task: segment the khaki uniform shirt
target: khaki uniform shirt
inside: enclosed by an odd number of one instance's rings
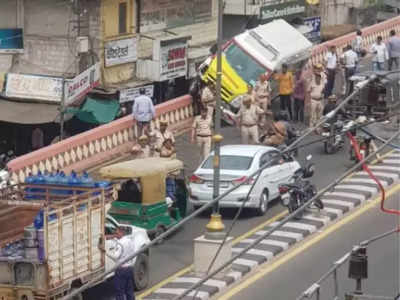
[[[173,133],[168,130],[167,130],[163,133],[160,132],[162,131],[156,130],[155,135],[156,143],[155,141],[156,146],[155,144],[157,150],[160,150],[163,144],[166,139],[171,139],[173,144],[175,144],[175,139]]]
[[[136,157],[136,158],[140,159],[144,158],[148,158],[151,157],[151,147],[149,145],[145,145],[144,147],[139,146],[140,148],[140,149]]]
[[[200,116],[196,116],[193,123],[192,128],[195,129],[195,134],[199,136],[211,136],[212,134],[212,129],[213,123],[212,119],[207,117],[204,119]]]
[[[210,105],[215,103],[215,96],[211,90],[207,85],[202,91],[201,96],[201,102],[206,105]]]
[[[259,81],[257,81],[255,88],[255,94],[257,99],[262,99],[267,98],[270,96],[271,90],[270,85],[268,81],[264,81],[263,83]]]
[[[164,145],[161,148],[160,153],[160,157],[167,158],[176,158],[176,154],[175,149],[173,146],[171,149],[166,148]]]
[[[325,86],[326,82],[322,77],[319,85],[317,85],[315,79],[312,80],[309,87],[309,91],[310,93],[311,99],[317,100],[321,100],[323,97],[323,93]]]
[[[264,111],[259,107],[253,104],[248,108],[246,108],[243,104],[241,107],[239,111],[237,116],[239,117],[240,123],[241,125],[248,126],[252,126],[257,124],[259,115],[264,113]]]

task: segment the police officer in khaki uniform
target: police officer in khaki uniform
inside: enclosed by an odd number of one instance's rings
[[[167,129],[168,125],[168,121],[162,120],[160,122],[160,128],[159,130],[155,130],[155,137],[156,141],[155,144],[155,148],[157,152],[160,152],[162,146],[164,141],[168,138],[169,139],[171,139],[172,144],[175,145],[175,139],[173,133],[171,132]]]
[[[168,139],[165,139],[162,146],[160,150],[160,157],[165,158],[176,158],[176,150],[173,144],[171,139],[167,138]]]
[[[249,144],[250,140],[252,144],[259,143],[258,124],[258,120],[260,115],[264,113],[264,112],[260,107],[256,105],[251,103],[251,98],[247,97],[243,100],[243,104],[240,109],[237,115],[238,121],[238,125],[240,126],[242,141],[243,144]]]
[[[212,118],[212,116],[213,116],[216,103],[215,95],[213,91],[214,90],[211,81],[209,81],[205,87],[203,89],[201,93],[201,101],[203,105],[203,106],[208,108],[208,116]]]
[[[254,89],[255,93],[256,100],[260,107],[265,111],[267,111],[269,106],[270,97],[271,89],[270,85],[265,74],[261,74],[258,80]]]
[[[212,130],[213,122],[211,118],[207,114],[207,108],[201,108],[201,115],[195,117],[192,127],[191,141],[192,143],[197,142],[197,144],[200,148],[200,161],[203,161],[207,157],[211,150],[212,134]]]
[[[152,152],[151,148],[149,144],[149,138],[145,135],[143,135],[139,137],[137,145],[133,146],[132,151],[134,155],[135,155],[137,159],[146,158],[152,157]]]

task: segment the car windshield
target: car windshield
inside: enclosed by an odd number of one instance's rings
[[[253,158],[253,157],[244,156],[222,155],[220,158],[220,166],[222,170],[233,170],[238,171],[243,170],[247,170],[250,168]],[[203,169],[211,169],[213,168],[213,164],[214,156],[212,155],[213,156],[209,156],[202,166]]]
[[[249,84],[254,85],[258,79],[260,75],[266,72],[266,69],[258,63],[250,56],[244,52],[241,48],[234,44],[231,44],[225,52],[225,57],[229,64],[236,72],[241,78]]]

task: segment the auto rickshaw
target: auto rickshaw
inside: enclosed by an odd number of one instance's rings
[[[146,229],[150,237],[156,237],[178,222],[186,215],[187,207],[188,192],[183,174],[183,162],[177,159],[163,158],[146,158],[122,162],[101,168],[99,172],[102,177],[120,185],[118,196],[118,200],[114,201],[108,213],[113,216],[116,220],[122,224],[129,224]]]

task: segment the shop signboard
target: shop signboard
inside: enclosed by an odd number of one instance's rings
[[[212,0],[193,0],[189,1],[185,0],[140,0],[140,33],[166,29],[193,24],[210,20],[212,16]]]
[[[303,19],[304,23],[304,24],[312,29],[311,31],[305,34],[305,37],[309,40],[314,43],[319,43],[321,40],[321,36],[320,32],[321,26],[321,17],[319,16],[313,16],[315,17],[311,17],[305,18]]]
[[[5,95],[8,97],[15,98],[27,99],[42,100],[52,102],[60,102],[62,97],[62,93],[63,79],[59,77],[51,77],[35,75],[31,75],[8,73],[7,75]]]
[[[78,100],[82,99],[87,93],[99,84],[100,80],[100,63],[96,63],[96,64],[90,67],[86,70],[78,75],[74,78],[70,80],[66,80],[65,85],[65,105],[67,106],[73,103]]]
[[[159,67],[159,76],[158,81],[163,81],[180,77],[187,76],[188,64],[188,41],[191,37],[184,37],[180,38],[164,40],[157,40],[153,47],[153,60],[158,61]]]
[[[108,67],[128,63],[135,62],[137,59],[137,39],[134,37],[131,38],[118,40],[109,41],[105,43],[105,66]]]
[[[139,90],[140,88],[144,88],[145,90],[145,94],[151,98],[155,97],[154,96],[154,85],[146,85],[148,86],[138,87],[128,88],[120,90],[119,102],[122,103],[130,102],[134,101],[135,98],[139,96]]]
[[[20,28],[16,28],[12,29],[0,29],[0,53],[23,53],[24,49],[23,44],[23,30]]]
[[[303,17],[305,13],[306,9],[306,5],[304,0],[298,0],[294,1],[284,2],[278,4],[268,5],[264,5],[260,7],[260,19],[261,23],[267,23],[275,19],[279,19],[279,18],[287,20],[291,20],[297,17]]]

